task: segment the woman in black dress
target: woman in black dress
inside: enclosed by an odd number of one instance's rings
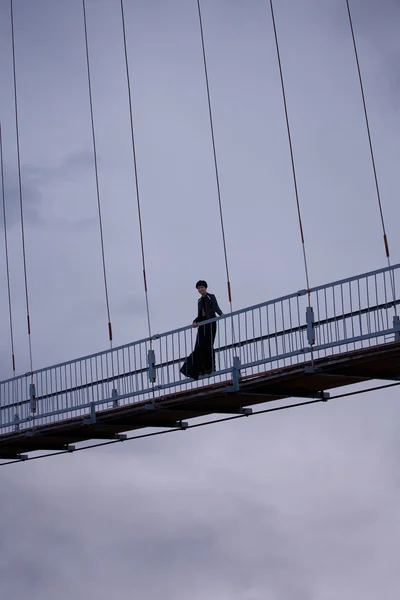
[[[188,357],[180,370],[182,374],[189,378],[196,379],[201,375],[210,375],[215,369],[215,354],[213,346],[216,334],[216,321],[201,326],[201,322],[210,319],[215,318],[217,313],[220,317],[223,314],[214,295],[207,292],[207,281],[201,280],[196,283],[196,287],[201,296],[198,302],[198,313],[192,324],[193,327],[198,327],[198,331],[195,346],[192,354]]]

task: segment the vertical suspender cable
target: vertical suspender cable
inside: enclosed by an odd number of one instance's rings
[[[9,262],[8,245],[7,224],[6,212],[5,193],[4,167],[3,150],[3,145],[1,123],[0,121],[0,166],[1,176],[2,198],[3,217],[4,235],[5,254],[8,297],[9,320],[12,363],[13,375],[15,376],[16,367],[15,362],[14,339],[13,325],[11,296],[10,275]]]
[[[103,274],[105,294],[107,315],[108,319],[108,330],[110,345],[112,349],[112,339],[113,341],[108,290],[106,269],[104,243],[102,220],[102,216],[99,185],[98,169],[97,152],[95,131],[93,110],[92,93],[90,67],[87,26],[86,9],[85,0],[82,0],[83,12],[84,28],[85,42],[88,85],[90,110],[94,164],[96,188],[100,235],[102,262]]]
[[[128,92],[129,108],[130,120],[131,138],[133,158],[137,207],[139,225],[141,249],[142,263],[143,277],[145,297],[148,329],[151,346],[151,325],[148,293],[146,273],[146,268],[144,244],[144,239],[142,222],[140,198],[138,177],[136,153],[136,149],[134,127],[133,118],[132,99],[130,77],[129,65],[127,48],[124,5],[123,0],[120,1],[123,35],[124,50],[127,84]]]
[[[389,267],[390,265],[390,255],[388,241],[386,233],[385,225],[382,206],[380,192],[376,167],[373,148],[368,115],[365,96],[363,83],[359,61],[357,47],[355,37],[349,0],[346,0],[347,9],[353,45],[359,80],[364,113],[368,137],[372,165],[375,183],[378,204],[382,228],[385,251]]]
[[[231,312],[233,311],[232,304],[231,286],[230,281],[228,264],[227,249],[224,224],[222,206],[217,156],[214,131],[212,111],[208,72],[205,48],[204,36],[200,0],[197,0],[198,13],[201,39],[203,60],[207,94],[210,127],[211,133],[216,182],[218,198],[219,210],[224,254],[227,282],[228,296]]]
[[[25,295],[27,318],[27,324],[29,351],[30,370],[32,379],[33,365],[31,335],[31,326],[29,304],[27,267],[25,241],[24,218],[23,204],[21,166],[20,153],[18,108],[17,95],[16,71],[15,48],[14,19],[13,4],[13,0],[10,0],[11,26],[12,55],[13,63],[13,74],[14,92],[15,114],[16,136],[17,151],[18,177],[20,213],[22,244],[23,263],[24,273]]]
[[[298,188],[293,149],[290,125],[287,106],[286,95],[281,61],[275,17],[273,4],[272,0],[270,0],[270,7],[274,33],[277,56],[281,85],[285,116],[287,131],[290,153],[293,179],[296,201],[298,219],[302,246],[306,281],[309,302],[310,302],[310,298],[309,289],[310,291],[308,268],[304,234],[301,215]]]

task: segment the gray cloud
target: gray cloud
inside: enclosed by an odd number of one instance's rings
[[[41,209],[42,197],[34,177],[28,177],[22,183],[22,201],[24,222],[34,226],[41,224],[42,220]],[[5,186],[6,200],[6,211],[7,227],[12,228],[16,226],[20,222],[21,216],[21,211],[20,194],[17,177],[15,172],[13,179],[14,182],[11,185]],[[2,218],[0,222],[1,228],[4,229],[4,219]],[[3,218],[3,210],[2,215]]]
[[[6,578],[7,591],[16,598],[29,586],[34,599],[58,589],[61,600],[72,592],[80,599],[96,592],[105,596],[113,589],[128,591],[133,584],[138,593],[153,597],[197,599],[204,592],[211,597],[260,598],[267,593],[283,598],[315,598],[332,592],[347,598],[373,598],[380,588],[390,595],[399,590],[400,582],[395,566],[398,534],[394,519],[398,494],[391,482],[391,468],[385,468],[383,438],[395,434],[396,426],[377,421],[373,400],[369,396],[346,406],[329,405],[319,412],[311,409],[270,418],[262,417],[250,424],[226,425],[199,433],[189,432],[141,443],[56,459],[3,471],[10,487],[2,489],[4,520],[14,524],[12,529],[3,529],[7,560],[11,566],[22,555],[25,568],[19,578]],[[387,411],[396,407],[395,394],[385,397]],[[25,486],[29,485],[30,511],[25,511]],[[365,432],[372,426],[376,430],[365,447]],[[387,550],[391,553],[383,563],[378,556]],[[48,483],[53,473],[57,486]],[[385,573],[391,573],[390,581],[385,582]],[[79,577],[79,589],[72,583]],[[249,426],[254,436],[246,435]]]
[[[33,226],[45,226],[67,231],[73,231],[77,233],[97,224],[95,219],[84,218],[73,221],[58,217],[52,218],[47,213],[47,206],[44,206],[43,199],[44,188],[50,186],[61,187],[67,182],[79,182],[94,170],[93,153],[81,151],[72,153],[66,156],[59,165],[54,167],[33,165],[23,165],[21,169],[22,197],[22,204],[24,223]],[[8,168],[6,163],[5,168],[5,197],[7,225],[10,229],[21,222],[21,205],[17,170]],[[100,167],[102,162],[101,157],[97,157]],[[2,218],[1,225],[5,226]]]
[[[398,393],[393,390],[301,409],[49,459],[6,467],[1,471],[0,570],[3,596],[15,600],[28,596],[34,600],[105,598],[124,595],[167,600],[263,600],[267,598],[316,600],[372,600],[400,595],[399,562]],[[108,341],[91,139],[80,1],[15,1],[22,168],[27,215],[27,250],[34,362],[37,367],[107,348]],[[206,277],[225,311],[228,307],[216,191],[195,1],[125,1],[150,306],[154,332],[181,326],[193,318],[196,279]],[[304,288],[304,273],[279,82],[268,2],[202,1],[223,205],[235,309]],[[385,261],[363,116],[344,3],[333,0],[286,0],[275,3],[312,285],[383,266]],[[87,0],[95,119],[106,260],[115,345],[147,335],[119,4],[106,0]],[[352,1],[393,264],[400,254],[396,225],[399,221],[397,100],[398,6],[394,0],[377,2]],[[0,6],[0,107],[6,155],[12,286],[18,373],[29,370],[16,182],[12,81],[8,8]],[[6,287],[0,286],[0,378],[11,376]],[[5,280],[4,256],[0,251],[0,279]]]
[[[71,153],[64,157],[58,166],[48,166],[26,165],[24,168],[25,174],[31,179],[43,185],[54,182],[61,184],[67,180],[79,179],[83,175],[87,176],[88,172],[94,172],[94,156],[93,151],[80,151]],[[97,155],[97,163],[101,168],[102,162],[102,157]]]

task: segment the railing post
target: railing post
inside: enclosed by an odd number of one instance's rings
[[[241,362],[239,357],[235,356],[233,357],[232,378],[232,386],[228,386],[228,391],[235,392],[239,391],[240,389],[240,376]]]
[[[118,407],[119,403],[118,398],[118,391],[115,387],[113,390],[112,388],[112,396],[113,406],[114,408]]]
[[[309,306],[306,309],[306,315],[307,335],[307,339],[310,346],[314,345],[315,343],[314,317],[313,307]]]
[[[14,430],[15,432],[19,432],[20,430],[20,426],[19,421],[20,421],[18,413],[16,413],[14,417]]]
[[[395,330],[395,341],[400,341],[400,317],[397,315],[396,314],[393,318],[393,327]]]
[[[153,349],[149,349],[148,352],[148,372],[149,380],[151,383],[155,383],[156,379],[156,374],[155,357],[155,353]]]
[[[96,423],[96,407],[94,402],[92,402],[90,406],[90,417],[84,418],[83,420],[83,424],[86,425],[91,425]]]
[[[29,388],[30,402],[30,408],[32,413],[35,413],[36,411],[37,402],[36,399],[36,393],[35,384],[33,383],[31,383]]]

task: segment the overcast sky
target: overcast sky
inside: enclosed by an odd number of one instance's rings
[[[399,388],[387,391],[82,453],[5,467],[0,472],[0,576],[2,596],[11,600],[74,600],[130,597],[154,600],[370,600],[400,597]],[[34,368],[108,348],[108,338],[92,148],[81,0],[14,0],[21,157]],[[226,312],[228,303],[196,0],[125,0],[125,7],[152,329],[159,332],[190,323],[196,311],[195,281],[204,277]],[[234,309],[305,288],[304,270],[271,18],[268,0],[202,0],[203,16]],[[386,266],[381,226],[345,0],[276,0],[275,12],[286,86],[311,286]],[[108,283],[115,345],[147,335],[119,0],[87,0],[87,16]],[[351,4],[368,107],[383,208],[393,264],[400,262],[399,218],[400,80],[400,5],[398,0],[353,0]],[[0,0],[0,99],[17,372],[29,369],[21,249],[9,0]],[[0,251],[0,380],[12,376],[4,246]]]

